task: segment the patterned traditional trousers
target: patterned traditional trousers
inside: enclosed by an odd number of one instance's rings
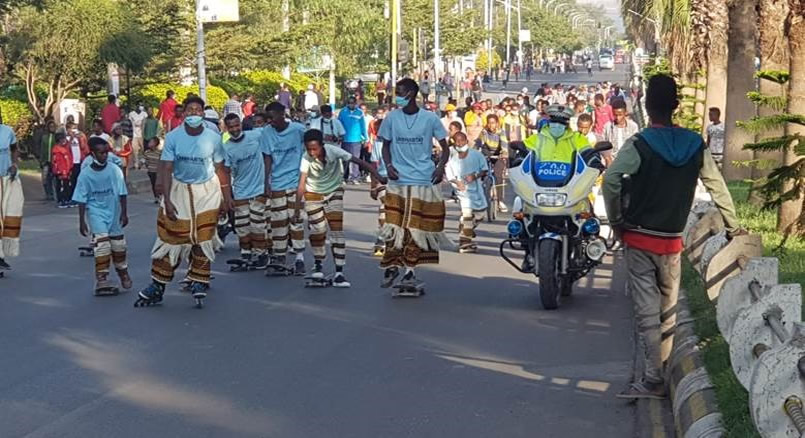
[[[127,246],[125,238],[123,234],[111,236],[107,233],[98,233],[92,235],[92,244],[94,248],[95,262],[95,270],[96,274],[108,274],[113,263],[118,274],[127,270]]]
[[[424,264],[435,264],[439,262],[439,250],[441,245],[450,243],[444,234],[445,206],[438,186],[405,186],[389,183],[386,188],[385,205],[386,220],[381,235],[386,243],[384,255],[380,264],[381,268],[400,267],[412,268]]]
[[[238,236],[240,249],[242,258],[248,258],[251,256],[260,256],[266,254],[267,248],[266,219],[265,215],[266,203],[266,196],[258,196],[250,199],[240,200],[234,200],[235,207],[234,216],[235,230]]]
[[[462,205],[459,226],[459,244],[460,248],[465,248],[473,245],[473,240],[476,236],[475,230],[483,219],[486,213],[486,209],[480,209],[464,208]]]
[[[312,251],[316,261],[323,261],[326,257],[326,243],[329,227],[329,232],[331,243],[331,249],[336,269],[340,271],[346,261],[345,239],[343,229],[343,205],[344,189],[340,188],[328,194],[305,193],[305,210],[308,217],[310,232],[309,238]]]
[[[290,240],[294,251],[298,254],[303,253],[305,248],[303,222],[301,219],[296,223],[292,219],[296,204],[295,200],[296,194],[296,189],[290,189],[281,191],[272,191],[270,200],[271,218],[271,236],[273,243],[273,252],[275,256],[284,257],[287,253],[290,228]]]
[[[19,241],[22,222],[22,218],[24,199],[21,181],[19,176],[12,181],[7,175],[0,178],[0,258],[14,257],[19,255],[20,244]]]

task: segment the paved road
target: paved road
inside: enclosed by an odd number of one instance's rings
[[[561,310],[549,313],[540,308],[535,279],[516,273],[496,256],[495,246],[504,229],[503,223],[481,225],[481,253],[467,256],[443,251],[443,264],[421,271],[430,293],[419,300],[394,300],[380,287],[377,260],[368,255],[373,236],[375,207],[363,187],[347,191],[348,274],[354,284],[351,289],[304,290],[300,278],[266,278],[258,273],[228,273],[222,260],[238,254],[232,238],[214,266],[216,278],[206,309],[193,309],[191,299],[172,285],[161,308],[133,309],[134,293],[102,299],[91,296],[93,260],[79,257],[75,248],[85,241],[77,235],[76,210],[57,210],[27,218],[24,224],[23,257],[13,260],[15,271],[0,282],[2,349],[0,367],[0,436],[5,437],[348,437],[463,436],[482,437],[567,437],[571,436],[632,437],[634,409],[613,397],[630,377],[632,348],[631,310],[621,290],[621,274],[609,260],[582,282],[575,296]],[[132,270],[138,288],[146,285],[150,250],[154,238],[155,207],[144,198],[131,200],[131,224],[127,230]],[[456,204],[450,204],[450,235],[456,239]]]
[[[620,63],[613,72],[608,70],[602,71],[594,70],[592,78],[587,74],[586,70],[579,69],[577,73],[546,75],[534,75],[529,82],[522,76],[515,82],[513,74],[505,88],[501,81],[495,81],[490,84],[486,84],[485,96],[492,95],[493,100],[496,98],[500,99],[505,95],[513,96],[520,92],[524,86],[529,89],[529,95],[533,96],[541,83],[548,83],[552,86],[557,83],[574,85],[593,84],[599,82],[607,81],[611,83],[617,83],[625,86],[629,83],[628,70],[628,66]]]

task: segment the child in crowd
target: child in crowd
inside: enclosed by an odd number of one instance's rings
[[[460,132],[453,136],[455,152],[451,154],[445,170],[447,179],[456,191],[461,209],[461,215],[459,229],[459,253],[472,253],[477,252],[477,245],[472,242],[476,236],[475,230],[483,218],[488,205],[480,180],[485,177],[489,170],[487,162],[483,154],[477,150],[469,147],[466,135]]]
[[[152,191],[154,198],[154,203],[158,204],[160,200],[161,190],[157,182],[159,167],[159,163],[162,152],[161,142],[159,137],[152,137],[146,144],[144,155],[146,169],[151,183]]]

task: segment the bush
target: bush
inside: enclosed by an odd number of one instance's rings
[[[145,105],[157,108],[160,102],[165,99],[168,90],[173,90],[176,95],[175,97],[178,102],[182,102],[186,98],[189,93],[199,94],[199,89],[197,85],[189,86],[184,86],[176,84],[162,83],[150,84],[142,87],[136,95],[132,97],[132,100],[141,100]],[[220,111],[228,99],[228,95],[226,91],[220,87],[214,85],[208,84],[206,89],[207,93],[206,104]]]
[[[0,110],[2,114],[3,123],[12,127],[18,140],[21,144],[27,140],[31,135],[34,123],[33,117],[28,107],[27,102],[18,100],[10,99],[0,98]]]
[[[262,106],[267,103],[273,101],[280,88],[281,83],[287,84],[290,91],[295,95],[302,91],[306,90],[307,86],[312,83],[318,84],[322,93],[326,95],[326,91],[324,82],[299,73],[292,73],[291,78],[287,80],[283,78],[281,73],[265,70],[258,70],[233,77],[222,79],[212,79],[210,82],[224,89],[227,94],[236,93],[242,96],[250,93],[254,95],[255,101]]]

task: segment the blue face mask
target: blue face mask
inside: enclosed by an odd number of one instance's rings
[[[203,122],[203,118],[201,116],[195,115],[191,115],[186,117],[185,116],[184,122],[186,125],[192,128],[196,128],[200,126]]]
[[[404,107],[408,105],[410,101],[408,98],[400,96],[395,96],[395,101],[396,105],[400,107]]]
[[[563,124],[559,123],[550,123],[549,125],[549,129],[550,133],[554,138],[558,138],[562,136],[565,132],[567,127]]]

